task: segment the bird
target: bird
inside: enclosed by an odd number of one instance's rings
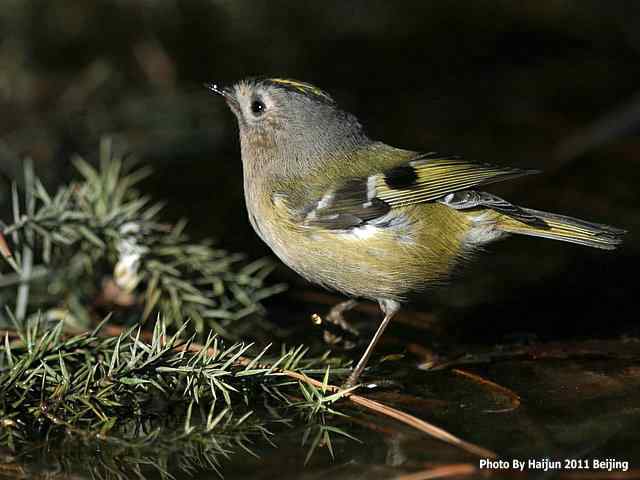
[[[357,385],[371,355],[391,320],[408,300],[432,287],[447,284],[457,267],[474,258],[486,245],[514,234],[546,238],[612,251],[621,244],[625,230],[564,215],[518,206],[482,189],[486,185],[533,174],[540,171],[470,161],[458,156],[397,148],[370,138],[357,117],[341,108],[330,94],[312,84],[292,79],[259,77],[241,80],[229,86],[212,83],[204,84],[210,92],[223,98],[238,121],[245,201],[249,220],[256,233],[286,265],[311,282],[346,295],[350,299],[337,305],[330,311],[340,315],[355,304],[354,299],[376,301],[384,317],[364,352],[347,379],[345,386]]]

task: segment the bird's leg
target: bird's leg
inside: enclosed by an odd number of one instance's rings
[[[339,327],[338,331],[348,332],[352,334],[353,337],[358,337],[358,332],[349,323],[344,317],[344,313],[354,308],[359,303],[355,300],[351,299],[339,303],[332,308],[326,316],[326,321],[338,326]],[[325,342],[330,345],[335,345],[341,342],[344,342],[344,348],[349,349],[355,347],[355,341],[350,340],[343,335],[335,332],[334,329],[325,329],[323,337]]]
[[[344,386],[347,387],[355,385],[364,369],[376,345],[382,336],[384,331],[392,318],[400,308],[400,303],[393,300],[379,300],[379,304],[381,309],[385,315],[373,337],[359,361],[347,380]]]

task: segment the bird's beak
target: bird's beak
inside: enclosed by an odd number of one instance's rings
[[[240,109],[239,104],[232,91],[229,87],[223,87],[218,84],[212,82],[204,83],[204,87],[212,93],[222,96],[225,100],[229,106],[235,113],[239,113]]]

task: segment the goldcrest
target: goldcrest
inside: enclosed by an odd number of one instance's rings
[[[613,227],[514,205],[480,188],[488,184],[532,174],[536,171],[477,163],[457,157],[400,149],[369,138],[357,118],[339,108],[330,95],[310,84],[290,79],[269,78],[243,80],[228,88],[207,84],[211,91],[222,96],[236,117],[239,127],[246,205],[251,224],[257,233],[284,263],[310,281],[353,297],[377,301],[385,316],[346,384],[356,384],[386,326],[410,295],[445,282],[457,265],[473,257],[487,244],[514,234],[530,235],[609,250],[619,246],[624,231]]]

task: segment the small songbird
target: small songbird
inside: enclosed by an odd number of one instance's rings
[[[536,236],[610,250],[620,245],[624,230],[560,215],[517,206],[492,194],[477,189],[488,184],[531,174],[537,171],[470,162],[459,157],[417,152],[393,147],[369,138],[357,118],[339,108],[330,95],[310,84],[290,79],[245,79],[226,89],[214,84],[205,85],[213,92],[222,96],[237,118],[239,127],[246,205],[250,221],[256,232],[285,264],[310,281],[353,297],[377,301],[385,316],[346,384],[355,385],[388,323],[408,298],[428,287],[444,283],[457,265],[473,256],[487,244],[512,234]],[[336,305],[333,311],[340,313],[355,303],[351,301]]]

